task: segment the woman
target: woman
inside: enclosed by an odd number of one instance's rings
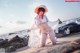
[[[40,46],[38,47],[44,47],[47,39],[48,34],[49,36],[49,37],[53,45],[56,44],[56,40],[54,31],[52,29],[48,24],[47,22],[48,22],[47,16],[44,14],[48,11],[47,10],[46,6],[42,5],[41,5],[37,7],[36,6],[35,13],[37,13],[37,15],[35,19],[35,23],[36,25],[40,30],[41,38],[40,42]]]

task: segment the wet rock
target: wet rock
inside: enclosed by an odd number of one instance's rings
[[[28,46],[29,36],[22,38],[24,45],[24,46]]]
[[[80,45],[79,42],[80,44],[80,39],[73,41],[67,44],[60,46],[60,49],[61,53],[70,53],[76,50],[80,49]]]
[[[4,50],[9,53],[10,52],[16,51],[16,49],[21,48],[27,46],[28,46],[28,44],[29,36],[27,36],[23,37],[23,38],[18,36],[17,34],[16,36],[9,40],[7,39],[3,40],[5,39],[0,39],[0,49],[1,47],[6,49]]]
[[[15,42],[22,42],[22,39],[17,35],[14,37],[10,40],[9,39],[9,44]]]
[[[74,51],[75,50],[80,49],[80,45],[73,44],[69,43],[69,44],[64,45],[60,48],[61,52],[62,53],[69,53]]]
[[[28,37],[26,38],[24,37],[24,38],[19,38],[18,36],[17,38],[13,38],[13,40],[11,41],[12,43],[10,44],[16,48],[21,48],[21,47],[28,46]],[[13,42],[12,41],[13,41]]]
[[[78,44],[80,44],[80,39],[76,39],[78,40],[73,41],[73,43]]]
[[[21,43],[22,44],[23,43],[26,47],[28,44],[29,37],[28,36],[26,37],[20,38],[22,37],[16,36],[10,40],[9,43],[10,44],[15,43],[16,44]]]
[[[16,48],[17,49],[25,46],[29,46],[28,45],[29,36],[24,37],[22,38],[17,35],[14,37],[10,40],[9,39],[8,46],[12,46]]]
[[[9,35],[16,34],[14,33],[9,33]]]
[[[14,46],[10,46],[6,48],[5,51],[7,53],[9,53],[17,50],[16,49]]]
[[[80,50],[75,50],[77,51],[71,52],[74,53],[80,53]]]
[[[59,46],[54,48],[55,47],[51,47],[48,51],[47,49],[47,52],[52,53],[73,53],[74,51],[78,52],[79,52],[80,48],[80,44],[79,43],[80,39],[76,40],[71,42],[69,42],[65,44],[63,44]],[[46,50],[46,49],[45,48],[45,50]],[[79,51],[77,51],[77,50],[78,50]],[[40,52],[39,51],[39,53],[40,53]],[[44,53],[45,53],[45,52],[44,51]]]
[[[24,47],[24,43],[15,42],[10,45],[14,46],[16,49],[23,47]]]
[[[0,47],[6,47],[4,46],[8,43],[8,39],[3,40],[5,39],[0,39]]]

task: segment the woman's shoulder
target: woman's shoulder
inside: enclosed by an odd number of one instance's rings
[[[40,18],[37,16],[36,15],[35,20],[38,20]]]
[[[36,21],[40,20],[39,19],[37,15],[34,19]]]
[[[48,16],[44,15],[45,18],[48,18],[46,17]]]
[[[39,18],[39,16],[36,16],[35,19],[38,20]],[[47,16],[45,15],[42,17],[47,18]]]
[[[48,17],[46,15],[43,16]]]

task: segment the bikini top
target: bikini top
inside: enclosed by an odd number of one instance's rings
[[[47,17],[45,16],[43,16],[43,20],[41,17],[40,19],[38,15],[35,20],[35,23],[38,25],[42,23],[46,23],[47,21]]]

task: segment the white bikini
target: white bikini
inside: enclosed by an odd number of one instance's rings
[[[36,25],[40,25],[39,24],[47,22],[47,17],[45,16],[43,16],[43,20],[41,17],[40,19],[38,15],[36,18],[35,24],[36,22]]]
[[[55,43],[56,41],[55,33],[54,32],[47,24],[48,21],[46,16],[43,16],[43,19],[39,18],[39,16],[37,16],[35,20],[35,24],[37,25],[41,25],[39,26],[44,25],[43,29],[44,27],[45,29],[41,31],[41,39],[40,44],[45,45],[47,36],[48,34],[50,37],[50,41],[51,39],[52,43]],[[47,29],[49,31],[44,30]],[[43,25],[43,23],[44,23],[44,24]]]

